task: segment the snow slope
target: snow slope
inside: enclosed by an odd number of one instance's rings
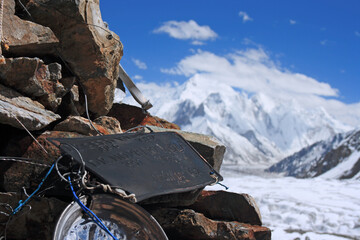
[[[264,94],[260,93],[252,95],[220,82],[212,81],[207,81],[195,75],[182,85],[170,85],[160,86],[153,83],[147,84],[138,84],[146,96],[150,98],[154,106],[150,113],[176,123],[184,130],[213,135],[227,146],[225,161],[243,165],[260,164],[268,166],[299,150],[316,142],[330,137],[337,133],[350,130],[348,126],[342,124],[330,116],[323,108],[317,107],[306,109],[293,99],[271,98]],[[125,102],[133,103],[130,97]]]
[[[313,177],[320,176],[324,178],[351,178],[360,179],[360,130],[356,130],[341,134],[338,134],[333,137],[326,140],[320,141],[310,146],[305,148],[298,152],[271,166],[268,170],[272,172],[284,173],[288,176],[293,176],[302,178],[307,177]]]

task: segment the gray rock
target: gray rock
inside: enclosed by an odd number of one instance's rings
[[[54,49],[58,46],[59,42],[57,38],[50,28],[28,21],[23,20],[15,15],[15,0],[4,0],[3,29],[3,39],[6,46],[3,53],[4,55],[9,54],[19,56],[39,56],[53,54],[55,53]]]
[[[214,137],[207,135],[189,132],[178,130],[161,128],[152,126],[148,126],[152,131],[157,132],[171,131],[179,133],[186,140],[200,153],[215,170],[219,172],[223,159],[226,148],[219,140]],[[149,130],[145,128],[144,131],[149,132]]]
[[[60,118],[60,116],[50,111],[45,110],[44,106],[39,103],[21,95],[21,94],[11,89],[0,84],[0,123],[7,124],[17,128],[23,129],[16,119],[23,123],[30,131],[34,130],[38,130],[44,128],[52,122]]]
[[[51,72],[47,64],[46,66],[43,61],[38,58],[18,57],[20,58],[6,58],[5,63],[0,65],[0,83],[6,85],[15,89],[19,92],[33,99],[37,100],[50,110],[56,111],[61,102],[61,98],[65,95],[66,91],[63,85],[58,81],[61,77],[61,66],[58,64],[51,64]]]

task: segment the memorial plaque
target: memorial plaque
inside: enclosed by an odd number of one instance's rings
[[[112,186],[116,186],[130,193],[134,193],[138,202],[154,196],[190,191],[216,182],[215,177],[221,182],[222,178],[221,175],[215,171],[189,143],[178,134],[174,132],[158,132],[156,133],[130,133],[78,138],[54,138],[48,139],[53,143],[59,147],[63,154],[71,155],[76,161],[81,162],[81,159],[76,150],[80,153],[86,165],[86,169],[104,182]]]

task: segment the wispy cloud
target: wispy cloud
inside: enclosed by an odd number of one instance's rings
[[[358,31],[353,32],[355,33],[355,36],[360,37],[360,32]]]
[[[163,25],[153,31],[155,33],[167,33],[171,37],[178,39],[185,40],[193,40],[192,43],[194,45],[199,45],[204,43],[201,41],[212,40],[218,37],[217,33],[212,30],[209,26],[205,25],[201,26],[197,24],[194,20],[189,20],[188,22],[184,21],[170,21],[163,23]]]
[[[243,22],[253,21],[253,20],[246,12],[242,11],[240,11],[239,14],[240,17],[242,17]]]
[[[143,77],[140,75],[136,75],[132,77],[134,78],[132,79],[137,80],[143,80]]]
[[[324,46],[328,44],[328,40],[325,39],[325,40],[320,41],[320,44]]]
[[[137,59],[132,58],[132,60],[136,66],[140,69],[145,70],[147,69],[147,67],[146,63],[143,62]]]
[[[297,24],[297,21],[296,21],[292,19],[290,19],[289,22],[292,26],[293,25]]]

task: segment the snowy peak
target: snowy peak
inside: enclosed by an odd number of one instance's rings
[[[327,139],[337,133],[349,130],[350,129],[335,120],[321,108],[305,109],[294,100],[289,100],[278,98],[271,98],[264,93],[249,94],[218,81],[211,81],[195,74],[190,80],[181,85],[165,86],[163,90],[153,84],[141,84],[141,89],[145,89],[144,94],[155,100],[152,114],[176,123],[184,130],[214,135],[227,146],[227,152],[225,156],[225,161],[241,164],[261,164],[268,166],[301,149],[321,140]]]
[[[288,176],[293,176],[303,178],[320,176],[326,178],[351,178],[360,179],[360,130],[355,130],[347,133],[338,134],[333,137],[326,140],[317,142],[286,158],[268,169],[271,172],[281,172]]]

